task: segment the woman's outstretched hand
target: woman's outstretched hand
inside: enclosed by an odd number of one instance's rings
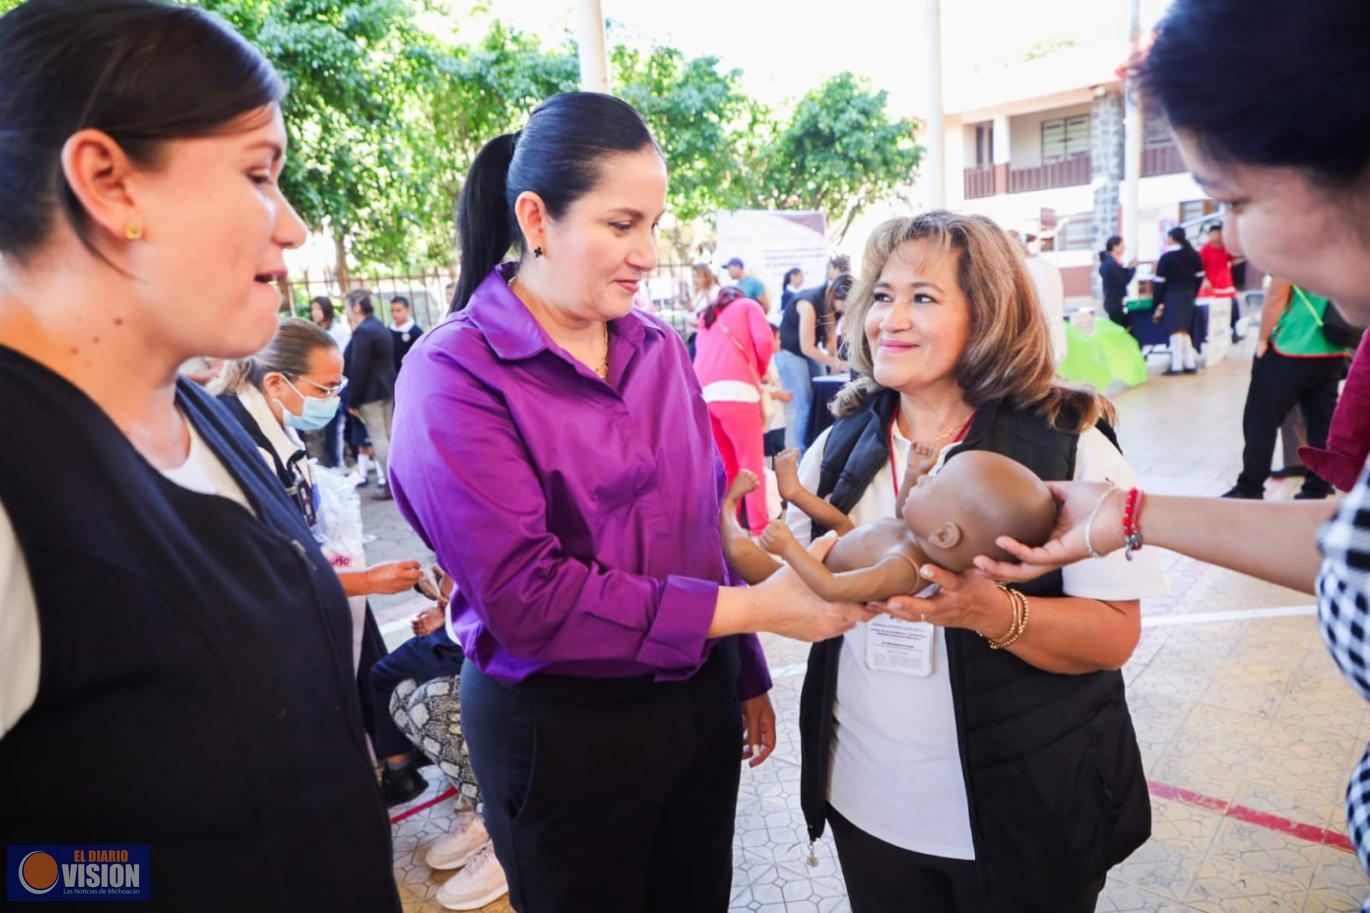
[[[783,567],[762,583],[750,589],[750,595],[755,598],[759,624],[755,628],[813,643],[842,635],[860,623],[868,621],[879,613],[859,604],[829,602],[815,594],[789,566]],[[808,551],[821,562],[838,538],[831,533],[810,544]]]
[[[1091,530],[1091,539],[1095,552],[1102,556],[1123,547],[1122,517],[1126,493],[1106,482],[1048,482],[1047,486],[1058,503],[1057,521],[1048,541],[1040,547],[1030,547],[1010,537],[1000,537],[996,543],[1018,561],[1001,561],[981,555],[974,560],[976,568],[995,579],[1008,582],[1028,581],[1061,567],[1091,557],[1085,531],[1092,513],[1099,508]]]

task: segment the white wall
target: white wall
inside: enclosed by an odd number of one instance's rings
[[[1006,229],[1021,229],[1039,224],[1041,209],[1046,208],[1054,209],[1058,216],[1066,216],[1093,211],[1093,191],[1088,185],[1023,193],[1005,194],[966,201],[958,195],[958,208],[962,211],[983,214],[993,219]]]
[[[1091,104],[1085,103],[1071,106],[1010,117],[1011,153],[1011,167],[1016,168],[1032,167],[1042,164],[1041,135],[1041,126],[1044,121],[1091,113]]]
[[[1163,238],[1165,231],[1178,221],[1180,202],[1205,199],[1207,195],[1188,173],[1182,173],[1144,178],[1139,181],[1138,190],[1139,222],[1141,237],[1134,239],[1125,239],[1131,251],[1130,256],[1145,261],[1153,261],[1159,257],[1164,248]]]

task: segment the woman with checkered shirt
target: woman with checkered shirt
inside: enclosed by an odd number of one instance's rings
[[[1345,317],[1356,325],[1370,324],[1370,98],[1360,89],[1370,83],[1370,4],[1312,0],[1294,7],[1280,0],[1177,0],[1158,28],[1156,41],[1136,72],[1145,93],[1165,111],[1193,178],[1226,210],[1227,243],[1269,273],[1332,299]],[[1155,545],[1317,596],[1323,637],[1335,661],[1360,693],[1370,699],[1370,483],[1363,466],[1357,484],[1342,501],[1249,501],[1128,494],[1094,482],[1051,484],[1062,505],[1054,539],[1041,549],[1006,543],[1024,566],[979,559],[980,568],[1004,580],[1024,580],[1096,553]],[[1347,795],[1349,829],[1363,864],[1370,869],[1370,755],[1368,751],[1353,775]],[[1281,47],[1279,67],[1245,50],[1254,47]],[[1201,71],[1220,84],[1203,93],[1193,91],[1192,74]],[[1205,38],[1219,30],[1229,39],[1218,46]],[[1251,531],[1242,537],[1229,535],[1234,528]]]

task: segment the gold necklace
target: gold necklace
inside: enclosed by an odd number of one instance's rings
[[[916,447],[923,447],[932,448],[936,445],[949,438],[967,424],[969,420],[958,424],[954,421],[940,434],[929,442],[925,443],[917,441],[910,441]]]
[[[609,372],[609,356],[610,342],[607,321],[602,324],[604,347],[604,353],[603,358],[598,368],[594,369],[596,374],[607,381]],[[518,277],[514,275],[508,281],[508,286],[523,303],[528,307],[528,303],[518,294],[518,290],[514,288],[514,284]]]
[[[609,358],[610,340],[607,322],[602,323],[604,342],[604,355],[601,364],[596,373],[602,378],[607,380],[609,373]]]

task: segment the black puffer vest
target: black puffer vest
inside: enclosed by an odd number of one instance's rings
[[[1063,676],[1037,669],[1007,651],[994,651],[973,631],[947,628],[946,635],[954,708],[977,862],[992,909],[1053,911],[1058,897],[1070,896],[1123,860],[1150,836],[1150,801],[1120,671]],[[801,802],[812,840],[821,836],[826,821],[834,704],[842,640],[837,638],[812,646],[801,698]],[[841,510],[850,511],[888,458],[888,432],[899,397],[888,390],[872,398],[863,410],[836,422],[826,443],[818,492]],[[1015,458],[1045,480],[1069,480],[1074,476],[1077,434],[1056,430],[1046,419],[990,404],[979,408],[964,441],[948,457],[976,448]],[[1030,597],[1063,596],[1061,574],[1055,571],[1021,587]],[[1111,428],[1099,426],[1113,440]],[[814,537],[825,532],[815,524]]]
[[[24,433],[23,446],[0,450],[0,500],[14,528],[32,582],[40,631],[40,679],[34,704],[0,740],[0,844],[150,845],[149,910],[398,912],[390,833],[363,733],[352,666],[350,614],[336,573],[320,552],[298,511],[231,417],[204,392],[182,380],[176,404],[238,484],[253,509],[178,486],[149,464],[94,402],[58,374],[0,345],[0,420]]]

